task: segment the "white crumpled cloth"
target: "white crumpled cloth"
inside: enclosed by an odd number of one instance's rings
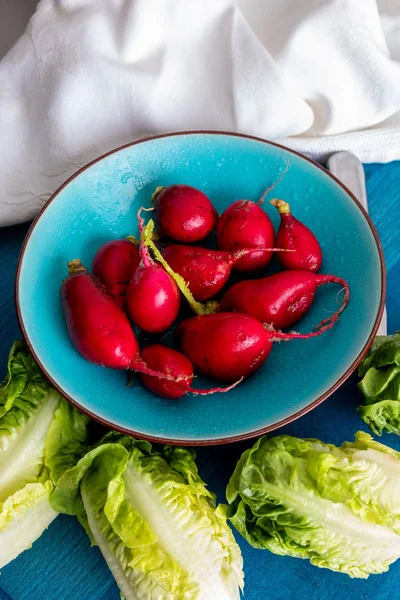
[[[0,62],[0,226],[30,219],[63,181],[85,163],[108,150],[142,136],[179,130],[204,129],[235,131],[277,140],[322,161],[332,152],[345,149],[355,153],[365,162],[383,162],[400,158],[400,0],[180,0],[41,0],[24,34]],[[2,27],[8,27],[3,17]]]

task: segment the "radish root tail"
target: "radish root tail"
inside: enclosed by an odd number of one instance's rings
[[[319,274],[317,277],[317,286],[318,286],[330,283],[336,283],[342,286],[341,290],[345,292],[341,307],[329,317],[323,320],[314,327],[310,333],[306,334],[301,334],[294,331],[289,333],[285,333],[280,331],[275,331],[269,324],[264,324],[265,328],[273,333],[272,341],[288,340],[295,339],[308,339],[312,337],[316,337],[328,330],[331,329],[338,320],[340,315],[346,307],[350,299],[350,291],[347,282],[342,278],[332,275]]]
[[[217,301],[210,301],[204,304],[195,300],[188,286],[183,277],[174,271],[168,264],[155,244],[153,240],[154,224],[153,220],[150,220],[145,227],[141,236],[143,244],[150,248],[155,258],[164,268],[168,274],[172,277],[191,308],[196,315],[212,314],[216,312],[218,305]]]
[[[290,161],[289,159],[285,161],[285,165],[286,165],[284,170],[277,180],[271,186],[266,189],[261,197],[257,203],[259,205],[263,204],[268,194],[282,181],[288,170],[290,166]]]
[[[350,292],[348,284],[344,279],[333,275],[325,275],[321,274],[317,276],[317,285],[323,285],[331,283],[335,283],[341,285],[341,290],[339,290],[338,294],[344,291],[344,294],[341,306],[334,314],[327,318],[323,320],[317,325],[313,328],[313,332],[319,330],[329,324],[333,321],[332,326],[337,320],[339,316],[347,306],[350,299]]]
[[[296,252],[296,249],[269,248],[260,246],[256,246],[252,248],[244,248],[236,251],[231,254],[231,258],[234,263],[244,256],[250,253],[259,252]]]
[[[206,390],[202,390],[189,387],[188,391],[194,395],[208,395],[216,393],[222,393],[227,392],[231,390],[241,383],[245,377],[241,377],[239,380],[230,385],[226,387],[221,388],[219,387],[213,388]]]
[[[272,335],[271,341],[288,341],[294,339],[309,339],[313,337],[317,337],[326,331],[332,328],[338,319],[339,318],[337,312],[329,318],[325,320],[327,323],[320,323],[317,330],[313,329],[313,331],[307,334],[303,334],[293,331],[289,333],[285,333],[280,331],[276,331],[272,328],[268,326],[265,328],[273,333],[273,337]]]
[[[177,383],[181,382],[185,380],[191,380],[193,378],[183,375],[178,377],[174,377],[161,372],[156,371],[148,367],[144,361],[137,357],[131,364],[131,370],[142,374],[151,376],[156,377],[159,379],[165,379]]]

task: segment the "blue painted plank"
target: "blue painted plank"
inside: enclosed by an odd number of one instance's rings
[[[388,327],[390,331],[394,331],[400,327],[399,317],[400,313],[400,254],[399,250],[400,214],[400,162],[397,161],[386,165],[370,164],[365,166],[368,196],[370,212],[380,237],[384,252],[387,270],[387,303],[390,308],[388,312]]]

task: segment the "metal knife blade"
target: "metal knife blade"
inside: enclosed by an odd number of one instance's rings
[[[361,161],[354,155],[348,152],[339,152],[332,155],[328,160],[327,164],[328,168],[356,197],[360,202],[368,213],[368,204],[364,171]],[[379,328],[376,335],[387,335],[387,315],[385,307]]]

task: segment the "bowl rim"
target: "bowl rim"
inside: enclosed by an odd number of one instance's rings
[[[346,186],[329,171],[317,162],[301,153],[276,142],[270,141],[260,137],[239,133],[215,130],[188,130],[143,137],[122,145],[107,152],[91,161],[79,169],[61,184],[45,203],[33,221],[26,235],[19,254],[15,281],[14,298],[18,322],[24,338],[29,349],[39,367],[56,390],[69,402],[79,410],[94,420],[111,429],[141,439],[145,439],[156,443],[191,446],[211,446],[232,443],[260,436],[289,424],[313,410],[337,390],[349,377],[353,373],[367,353],[377,332],[384,310],[386,294],[386,274],[385,263],[382,246],[376,229],[368,213],[355,196]],[[381,285],[379,306],[377,316],[369,337],[358,355],[342,376],[327,390],[317,398],[300,410],[285,418],[255,430],[235,435],[212,439],[173,439],[150,435],[116,424],[88,410],[63,390],[47,371],[45,367],[39,359],[31,343],[25,327],[20,306],[19,288],[21,269],[28,243],[33,232],[41,217],[62,190],[75,178],[93,165],[107,157],[124,149],[158,139],[180,136],[189,136],[192,135],[214,135],[248,139],[281,149],[299,157],[315,166],[342,188],[356,205],[367,222],[371,230],[379,253],[381,272]]]

